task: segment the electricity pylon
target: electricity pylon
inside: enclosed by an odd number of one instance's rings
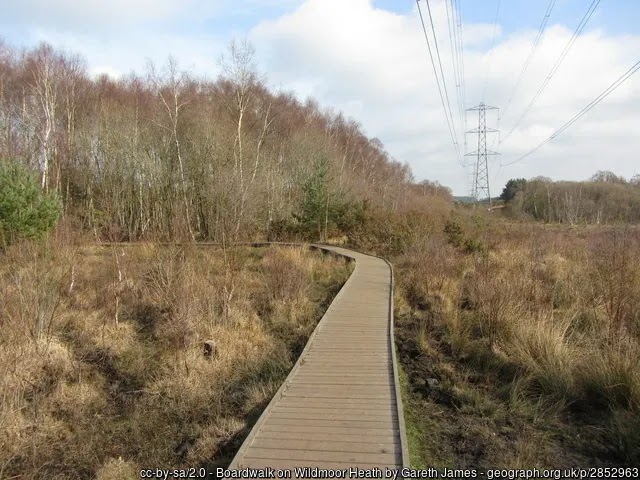
[[[498,155],[498,153],[487,149],[487,133],[497,133],[498,129],[487,128],[486,123],[486,110],[497,110],[497,107],[487,106],[482,102],[477,106],[467,109],[467,111],[478,111],[478,128],[465,132],[468,133],[477,133],[478,138],[477,143],[478,147],[476,151],[465,154],[465,156],[476,157],[473,172],[473,178],[470,196],[474,198],[477,204],[482,198],[487,198],[489,202],[489,209],[491,209],[491,200],[489,178],[488,155]]]

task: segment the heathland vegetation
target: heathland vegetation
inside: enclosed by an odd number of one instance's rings
[[[64,245],[64,239],[53,238],[43,245],[24,244],[10,248],[0,264],[0,347],[0,478],[68,478],[137,479],[140,467],[226,466],[250,429],[295,362],[322,313],[349,274],[348,264],[301,248],[275,249],[156,246],[149,244],[113,247]]]
[[[511,180],[503,193],[504,209],[490,212],[454,204],[449,189],[430,181],[415,182],[408,167],[394,159],[353,120],[287,93],[270,91],[254,67],[252,47],[234,43],[221,63],[222,73],[216,80],[201,80],[179,69],[176,62],[116,80],[105,76],[90,78],[82,59],[44,45],[24,52],[0,43],[0,379],[0,477],[133,478],[139,466],[224,465],[285,375],[327,303],[348,274],[348,266],[301,249],[252,249],[230,245],[252,240],[333,241],[387,257],[395,264],[397,347],[401,364],[413,464],[428,466],[540,466],[629,465],[640,461],[640,252],[640,185],[603,171],[586,182],[553,182],[545,178]],[[140,242],[140,246],[96,246],[104,242]],[[199,241],[214,242],[220,247],[196,247]]]
[[[593,465],[637,465],[640,460],[640,235],[637,227],[575,228],[527,223],[511,223],[484,215],[461,215],[447,223],[447,233],[431,235],[396,260],[399,286],[396,296],[397,347],[406,375],[406,401],[415,463],[423,465],[503,466],[512,468]]]

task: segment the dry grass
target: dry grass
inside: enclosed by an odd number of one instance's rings
[[[470,240],[453,251],[445,236],[432,238],[420,251],[414,251],[396,260],[403,301],[397,303],[398,326],[402,331],[405,367],[411,384],[412,372],[421,371],[420,362],[431,362],[426,374],[442,381],[437,389],[420,390],[421,379],[414,380],[412,394],[486,417],[486,401],[477,399],[477,395],[498,403],[491,416],[499,418],[501,410],[521,419],[525,431],[533,425],[546,440],[529,443],[519,434],[496,449],[490,446],[501,444],[500,435],[487,435],[482,456],[475,459],[475,465],[523,465],[532,460],[535,451],[551,453],[546,464],[561,466],[574,452],[593,464],[630,464],[639,462],[640,442],[637,432],[640,416],[640,232],[631,228],[574,229],[518,224],[489,219],[483,222],[469,219],[463,230]],[[447,374],[442,367],[454,362],[456,374]],[[501,429],[499,420],[490,428]],[[411,344],[421,353],[411,352]]]
[[[132,247],[62,247],[54,242],[46,245],[25,244],[12,248],[0,261],[0,403],[0,478],[135,478],[139,468],[204,465],[225,466],[287,373],[323,311],[351,271],[344,262],[300,248],[230,249],[140,246]],[[215,340],[216,352],[212,359],[203,355],[203,342]]]

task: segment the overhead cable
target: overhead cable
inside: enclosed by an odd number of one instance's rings
[[[459,146],[453,122],[453,118],[451,114],[450,102],[446,93],[446,88],[444,75],[442,75],[442,86],[436,65],[423,16],[420,6],[419,0],[415,0],[417,5],[422,27],[427,45],[430,58],[437,84],[440,98],[444,109],[448,127],[451,137],[459,161],[462,165],[462,158],[460,154]],[[428,0],[426,0],[429,12],[430,19],[435,42],[433,43],[437,49],[437,41],[435,38],[435,32]],[[440,70],[442,73],[442,66],[440,62]],[[439,58],[439,53],[437,50],[437,54]],[[443,94],[443,87],[445,91]]]
[[[495,43],[496,32],[498,23],[499,14],[500,10],[501,0],[498,0],[497,3],[496,11],[493,28],[493,33],[492,38],[491,47],[489,51],[489,57],[486,71],[485,76],[485,80],[482,97],[482,101],[484,102],[487,88],[488,85],[489,73],[491,69],[491,62],[493,55],[493,50]]]
[[[558,129],[550,136],[533,149],[511,162],[502,165],[505,166],[512,165],[521,161],[537,151],[542,147],[547,144],[560,135],[572,125],[602,101],[640,69],[640,60],[628,70],[599,95],[567,122]]]
[[[458,53],[457,30],[455,17],[455,13],[452,0],[445,0],[447,16],[447,23],[449,35],[449,41],[451,53],[451,58],[456,89],[456,98],[458,106],[458,111],[460,130],[463,135],[464,133],[463,110],[461,90],[461,84],[459,62]]]
[[[515,130],[530,111],[537,100],[546,88],[553,77],[563,62],[577,38],[581,33],[586,25],[589,21],[599,4],[601,0],[593,0],[587,11],[568,42],[540,87],[529,104],[519,118],[516,123],[502,140],[504,142],[508,139]]]
[[[536,52],[552,11],[557,0],[550,0],[539,28],[535,40],[522,68],[515,85],[512,90],[506,105],[501,113],[503,117],[510,106],[515,94],[518,89],[527,70]]]

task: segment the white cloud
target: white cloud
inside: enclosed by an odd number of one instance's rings
[[[178,14],[182,8],[181,3],[170,0],[81,0],[58,0],[54,2],[47,0],[3,0],[3,13],[1,23],[50,28],[61,30],[72,29],[90,31],[103,30],[117,26],[123,27],[146,22],[166,19]]]
[[[437,179],[461,195],[467,192],[468,174],[459,165],[454,153],[416,8],[404,15],[375,8],[371,0],[111,0],[61,0],[54,3],[49,0],[4,0],[0,27],[27,46],[41,40],[86,56],[92,73],[126,74],[134,69],[141,74],[148,59],[162,65],[170,54],[177,58],[181,67],[211,78],[218,73],[217,61],[231,37],[247,34],[256,46],[259,63],[270,84],[278,89],[293,90],[302,99],[314,95],[322,105],[343,111],[360,122],[368,135],[380,138],[394,158],[410,163],[417,178]],[[558,138],[519,164],[500,169],[497,158],[490,165],[495,194],[510,177],[545,175],[554,178],[585,179],[599,169],[610,169],[627,177],[636,173],[637,153],[640,146],[640,73]],[[632,65],[640,48],[640,35],[613,36],[602,31],[587,29],[524,121],[501,147],[504,164],[533,148],[574,115]],[[488,52],[493,36],[493,23],[464,25],[466,87],[469,107],[480,102],[490,61],[485,102],[504,108],[537,33],[534,28],[505,35],[498,25],[493,52]],[[505,136],[530,101],[572,34],[572,26],[550,25],[508,111],[501,113],[500,127]],[[452,74],[445,6],[442,0],[435,0],[431,3],[454,116],[457,120],[456,94]],[[498,125],[497,115],[489,115],[489,125]],[[470,146],[476,140],[468,136]],[[469,128],[474,128],[471,114]]]
[[[394,157],[410,163],[417,177],[437,179],[463,195],[467,190],[469,174],[461,169],[454,155],[417,11],[403,15],[375,9],[370,0],[307,0],[294,12],[256,26],[251,33],[270,79],[279,85],[294,87],[299,78],[314,79],[312,94],[322,103],[336,106],[362,123],[368,134],[381,138]],[[545,175],[553,178],[586,179],[597,170],[610,168],[627,177],[634,174],[640,135],[640,78],[639,74],[553,142],[522,162],[509,167],[499,168],[499,160],[493,160],[491,166],[495,193],[510,177]],[[640,47],[640,36],[609,36],[597,29],[581,36],[530,113],[502,147],[505,164],[537,145],[573,116],[634,63]],[[503,38],[501,28],[497,28],[494,52],[489,52],[494,25],[468,25],[464,26],[467,99],[470,106],[479,102],[484,89],[487,67],[490,62],[486,94],[486,102],[504,108],[535,37],[535,29]],[[506,115],[500,121],[503,134],[510,130],[536,92],[572,34],[572,30],[561,24],[549,27]],[[444,4],[436,1],[432,6],[454,117],[457,111]],[[497,124],[497,116],[489,114],[489,123]],[[473,128],[474,117],[469,114],[469,128]],[[476,140],[469,135],[470,145]]]
[[[301,3],[301,0],[54,0],[2,0],[2,15],[0,19],[0,25],[44,28],[60,32],[65,31],[100,33],[108,32],[115,36],[122,29],[126,30],[146,25],[164,26],[172,28],[181,24],[189,30],[201,25],[203,21],[225,18],[232,16],[250,16],[258,10],[271,9],[276,12],[286,8],[293,8]]]
[[[113,76],[119,76],[133,71],[143,73],[148,60],[161,65],[171,55],[178,59],[179,65],[195,74],[213,77],[219,72],[218,61],[232,37],[243,37],[249,25],[254,25],[256,15],[275,15],[302,4],[301,0],[78,0],[1,0],[0,36],[16,46],[32,46],[40,42],[46,42],[70,52],[82,54],[88,61],[91,75],[106,73]]]
[[[120,71],[111,67],[107,65],[97,65],[90,68],[89,73],[92,77],[96,77],[102,75],[106,75],[113,78],[118,78],[122,76],[125,72]]]
[[[60,33],[48,30],[37,30],[32,32],[33,43],[44,41],[70,52],[79,54],[88,60],[90,74],[106,73],[115,77],[133,72],[144,75],[148,61],[158,65],[165,65],[170,55],[177,59],[180,68],[201,76],[214,77],[219,70],[218,61],[220,56],[226,47],[227,39],[205,34],[198,33],[187,36],[174,33],[164,33],[154,30],[146,30],[123,32],[116,36],[110,37],[95,36],[84,32],[76,33],[68,32]]]

